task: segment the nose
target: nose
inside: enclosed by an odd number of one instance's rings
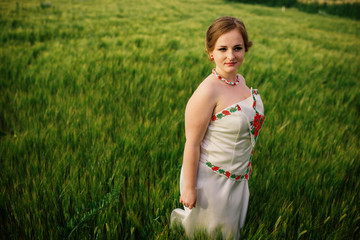
[[[227,56],[229,60],[234,60],[235,58],[235,57],[234,53],[232,49],[229,49]]]

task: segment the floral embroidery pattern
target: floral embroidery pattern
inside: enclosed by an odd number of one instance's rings
[[[253,146],[245,174],[241,175],[238,175],[230,173],[230,172],[223,169],[218,166],[216,166],[209,162],[206,162],[206,164],[211,170],[232,180],[236,181],[240,181],[245,179],[248,180],[250,175],[251,163],[253,155],[254,148],[254,144]],[[255,95],[259,95],[257,90],[252,90],[253,102],[253,106],[252,106],[255,111],[255,116],[253,120],[254,121],[250,121],[250,132],[253,136],[255,143],[256,141],[260,130],[265,118],[265,115],[261,115],[256,109],[256,102]],[[229,115],[234,112],[242,110],[238,104],[234,107],[230,107],[227,111],[226,109],[219,113],[213,115],[212,117],[212,121],[215,121]]]
[[[256,102],[255,95],[258,95],[258,91],[256,90],[252,90],[253,92],[253,98],[254,102],[253,105],[253,109],[254,109],[256,114],[253,121],[250,121],[250,131],[254,138],[255,143],[256,142],[258,135],[262,125],[265,118],[265,115],[261,115],[256,109]]]
[[[216,166],[209,162],[206,162],[206,165],[215,172],[221,175],[223,175],[228,178],[233,180],[237,181],[245,179],[248,180],[250,175],[250,173],[249,175],[251,165],[251,161],[249,161],[246,171],[244,175],[237,175],[233,174],[228,171],[225,170],[217,166]]]
[[[237,111],[240,111],[241,109],[239,105],[237,104],[236,106],[228,108],[230,109],[228,110],[224,110],[221,112],[216,114],[215,116],[215,113],[212,117],[212,121],[217,121],[215,120],[220,119],[226,116],[231,115],[231,113],[233,113]]]

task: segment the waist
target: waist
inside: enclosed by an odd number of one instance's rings
[[[215,174],[218,174],[224,177],[234,181],[238,181],[247,180],[250,178],[251,172],[251,161],[249,160],[246,165],[246,168],[240,173],[232,171],[229,171],[219,166],[217,166],[208,161],[206,162],[200,161],[199,164],[201,164],[205,166],[211,171]]]
[[[239,158],[227,156],[229,157],[223,156],[217,159],[212,156],[205,154],[201,152],[199,160],[200,164],[206,165],[210,170],[229,179],[236,181],[247,180],[249,179],[251,166],[252,154],[252,147],[247,154],[243,154],[242,157],[237,157]]]
[[[210,162],[217,166],[228,169],[229,171],[236,172],[240,173],[250,158],[252,150],[252,146],[250,140],[246,141],[243,141],[242,144],[235,144],[231,146],[228,145],[226,146],[219,144],[205,142],[201,145],[200,152],[200,161],[205,162],[203,163]]]

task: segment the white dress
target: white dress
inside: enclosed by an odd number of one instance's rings
[[[240,234],[240,230],[244,224],[248,205],[249,195],[248,182],[253,151],[261,126],[265,118],[263,104],[257,90],[251,89],[251,96],[244,100],[234,104],[219,112],[213,115],[202,143],[201,148],[196,186],[197,194],[196,207],[190,210],[184,206],[184,210],[179,208],[172,211],[171,218],[171,224],[180,223],[184,228],[187,235],[191,238],[195,231],[206,229],[209,235],[213,235],[217,230],[221,230],[224,239],[234,238],[239,240]],[[180,192],[182,191],[183,185],[183,170],[181,170],[180,183]]]

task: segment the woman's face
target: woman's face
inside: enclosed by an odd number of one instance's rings
[[[215,45],[214,50],[209,55],[213,55],[214,61],[216,65],[216,72],[223,76],[227,76],[231,74],[237,73],[238,68],[240,67],[243,61],[245,53],[245,49],[244,42],[243,38],[237,29],[234,29],[226,33],[225,33],[219,37]]]

